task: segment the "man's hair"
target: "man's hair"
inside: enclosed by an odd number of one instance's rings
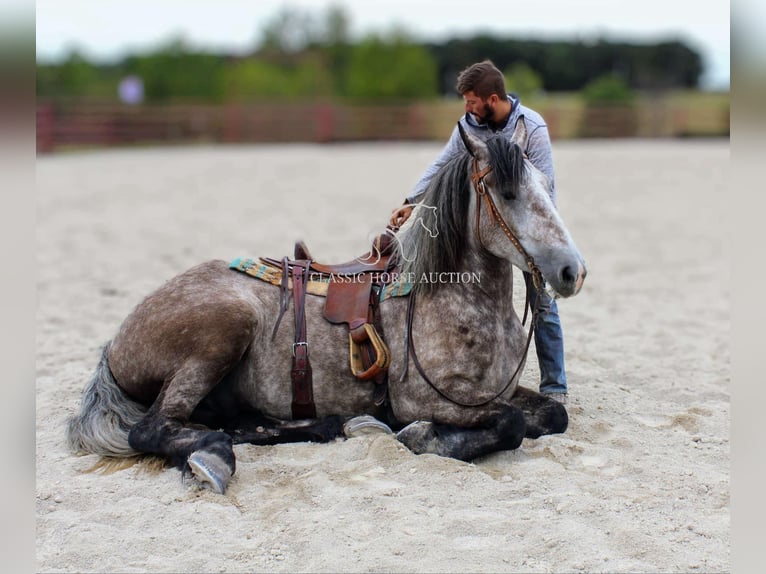
[[[456,88],[459,94],[463,95],[469,91],[473,91],[479,98],[486,99],[493,94],[497,94],[500,98],[506,98],[506,91],[504,77],[501,71],[497,69],[493,63],[489,60],[485,60],[471,65],[459,73],[457,79]]]

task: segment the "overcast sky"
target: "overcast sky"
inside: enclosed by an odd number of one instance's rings
[[[113,59],[132,51],[147,50],[173,36],[181,35],[193,44],[202,47],[244,52],[255,46],[264,23],[285,6],[291,6],[319,16],[332,4],[343,6],[350,17],[352,32],[357,36],[374,31],[383,32],[398,23],[420,39],[437,39],[483,31],[506,36],[574,39],[603,36],[612,40],[649,41],[670,38],[681,39],[702,55],[707,72],[703,80],[706,86],[728,86],[730,71],[730,9],[728,1],[716,0],[480,0],[336,0],[178,0],[36,0],[38,59],[48,60],[59,58],[75,45],[89,56],[101,59]]]

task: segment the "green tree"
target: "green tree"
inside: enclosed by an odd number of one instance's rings
[[[282,98],[307,98],[332,96],[333,90],[332,78],[321,52],[308,52],[303,54],[290,64],[272,62],[264,59],[248,58],[229,65],[224,74],[224,92],[226,100],[243,101],[269,97]]]
[[[517,63],[503,71],[507,90],[520,96],[522,100],[526,99],[542,89],[542,77],[525,63]]]
[[[343,7],[335,5],[331,5],[324,14],[322,30],[319,41],[319,48],[326,56],[333,85],[333,93],[338,94],[343,93],[346,80],[346,73],[351,52],[350,19]]]
[[[401,98],[423,98],[435,96],[438,92],[437,69],[436,62],[425,48],[412,42],[404,33],[396,32],[389,38],[384,38],[374,35],[369,36],[352,48],[347,70],[345,95],[354,98],[384,99]]]
[[[77,50],[73,49],[64,61],[59,64],[45,64],[37,66],[37,93],[41,96],[54,96],[75,97],[92,96],[104,91],[102,78],[98,68],[92,64]]]
[[[224,89],[225,99],[239,101],[251,99],[258,97],[281,97],[289,92],[289,77],[281,66],[257,59],[251,58],[228,65],[224,75]]]
[[[612,74],[597,78],[586,85],[582,93],[583,97],[587,104],[599,105],[604,104],[615,104],[628,105],[632,103],[634,99],[634,94],[625,81],[619,76]]]
[[[323,20],[322,39],[323,43],[329,45],[348,44],[350,37],[350,18],[344,8],[340,5],[330,5],[325,12]]]
[[[285,6],[279,11],[262,27],[262,39],[259,51],[266,53],[298,53],[317,41],[318,37],[317,25],[313,17],[308,13],[301,11],[289,6]]]
[[[428,49],[436,60],[442,82],[441,89],[444,93],[454,94],[454,79],[459,71],[472,63],[489,58],[502,70],[517,63],[525,63],[541,75],[543,88],[547,91],[565,91],[580,90],[589,82],[601,76],[612,73],[620,74],[630,87],[638,89],[684,87],[695,88],[703,71],[700,56],[682,42],[670,40],[652,44],[617,42],[603,38],[592,41],[541,40],[497,37],[486,34],[478,34],[474,36],[448,39],[444,42],[428,44]]]
[[[627,83],[622,77],[615,74],[610,74],[598,78],[589,83],[582,92],[586,105],[580,128],[580,137],[630,137],[636,135],[638,125],[637,110],[633,107],[634,95]]]
[[[317,49],[303,54],[292,72],[293,88],[296,94],[303,97],[330,97],[334,95],[335,91],[333,80],[333,76],[325,54]]]
[[[126,71],[140,76],[143,80],[147,101],[162,102],[180,99],[184,100],[216,102],[222,101],[224,96],[224,80],[225,58],[216,54],[190,51],[182,39],[174,39],[156,51],[147,55],[129,57],[125,64]]]

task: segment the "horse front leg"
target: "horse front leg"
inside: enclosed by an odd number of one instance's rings
[[[467,428],[449,424],[441,424],[428,421],[416,421],[408,425],[396,434],[396,438],[416,454],[428,453],[468,461],[501,450],[512,450],[519,447],[526,433],[526,424],[523,412],[519,408],[512,405],[505,405],[498,414],[492,416],[480,428]]]
[[[299,442],[314,442],[325,443],[344,436],[344,417],[334,415],[315,419],[310,419],[287,421],[278,420],[255,413],[243,413],[222,429],[233,438],[234,444],[272,445]]]
[[[222,429],[232,437],[234,444],[248,443],[255,445],[272,445],[297,442],[314,442],[325,443],[340,438],[350,438],[371,433],[381,433],[392,434],[393,432],[387,424],[370,415],[348,416],[333,415],[312,419],[284,421],[264,416],[258,413],[242,413]]]
[[[190,472],[200,481],[208,484],[218,493],[223,493],[235,471],[235,460],[231,436],[223,432],[217,432],[198,424],[189,424],[190,418],[196,406],[221,380],[227,369],[223,363],[206,363],[189,359],[164,387],[143,419],[132,428],[128,436],[129,445],[137,451],[163,456],[184,473]]]
[[[568,426],[568,414],[564,405],[533,390],[518,386],[512,398],[509,402],[523,411],[526,422],[526,438],[538,438],[543,435],[564,433]]]

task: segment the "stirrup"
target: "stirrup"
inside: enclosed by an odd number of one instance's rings
[[[355,342],[351,333],[349,333],[349,349],[350,367],[352,372],[356,378],[366,381],[372,379],[388,368],[390,361],[390,351],[372,324],[364,323],[364,329],[368,339],[372,345],[376,355],[376,361],[369,368],[365,369],[363,364],[361,351],[359,343]]]

